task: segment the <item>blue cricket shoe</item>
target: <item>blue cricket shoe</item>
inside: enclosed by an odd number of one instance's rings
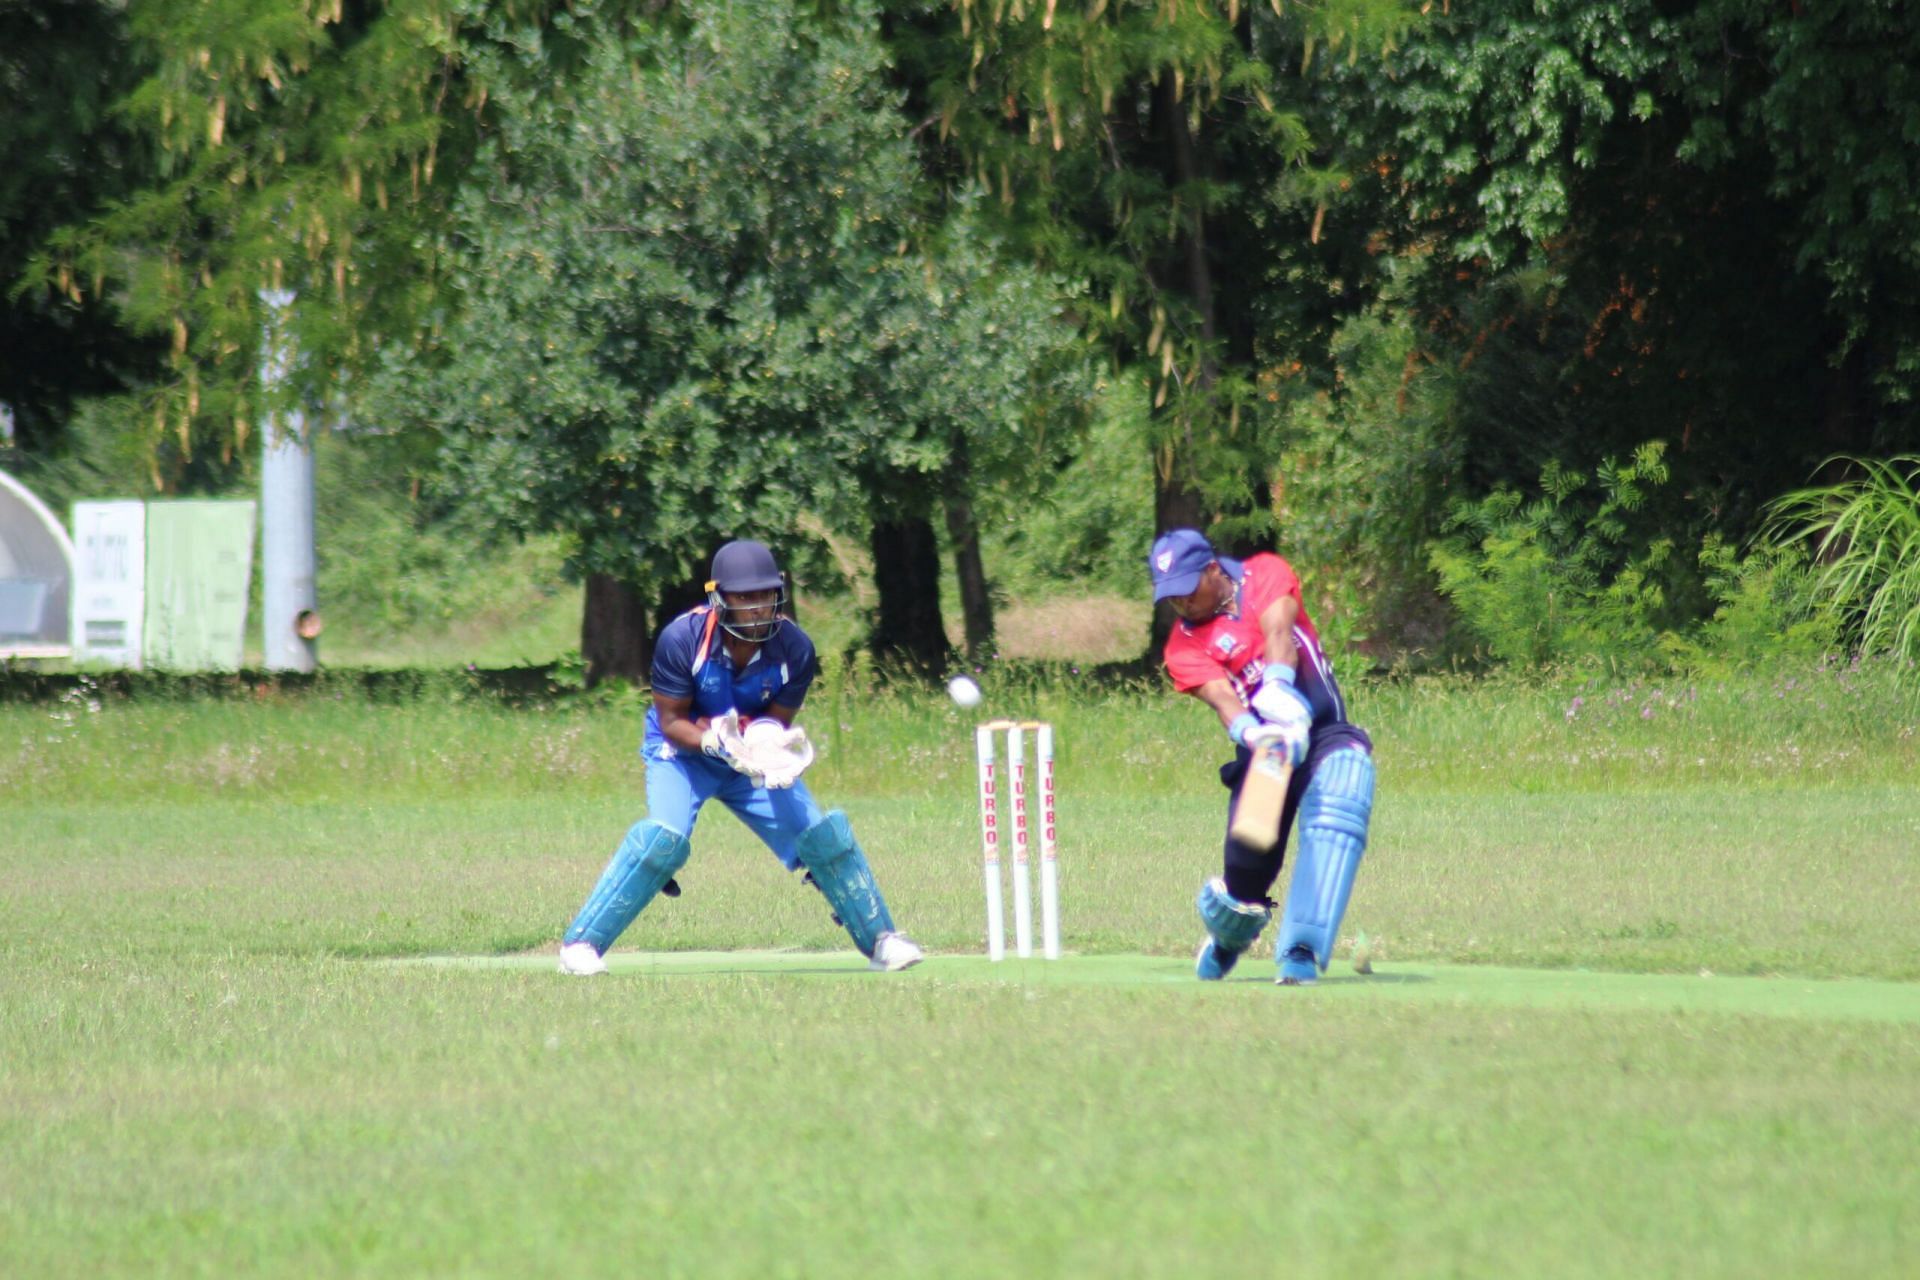
[[[1318,981],[1320,972],[1311,948],[1303,944],[1296,944],[1279,958],[1276,981],[1277,985],[1310,985]]]
[[[1202,981],[1219,981],[1232,971],[1243,952],[1220,947],[1210,935],[1201,944],[1196,954],[1195,963],[1196,976]]]

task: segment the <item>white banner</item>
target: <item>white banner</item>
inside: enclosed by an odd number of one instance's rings
[[[73,516],[76,561],[74,587],[72,640],[75,662],[90,662],[130,668],[141,667],[143,615],[145,607],[146,505],[139,501],[75,502]]]

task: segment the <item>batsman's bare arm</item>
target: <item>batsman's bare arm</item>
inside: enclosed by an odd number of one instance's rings
[[[1246,709],[1229,679],[1222,678],[1209,681],[1191,690],[1191,694],[1216,711],[1223,726],[1230,728],[1236,718],[1246,713]]]
[[[1263,659],[1268,664],[1279,663],[1298,670],[1298,647],[1292,632],[1299,614],[1299,602],[1292,595],[1282,595],[1267,606],[1260,616],[1259,621],[1264,637]]]

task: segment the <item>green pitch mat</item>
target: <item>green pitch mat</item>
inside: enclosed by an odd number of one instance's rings
[[[1193,979],[1189,960],[1131,954],[1068,955],[1059,962],[1009,959],[996,965],[979,956],[935,956],[909,972],[870,980],[1021,987],[1094,985],[1186,987],[1198,998],[1301,1000],[1391,1000],[1551,1008],[1611,1008],[1920,1024],[1920,984],[1842,979],[1615,973],[1580,970],[1542,970],[1430,963],[1383,965],[1372,976],[1336,971],[1311,988],[1279,990],[1272,986],[1270,962],[1249,960],[1228,982],[1207,985]],[[870,979],[864,959],[852,952],[755,951],[615,952],[608,954],[608,983],[634,979],[690,981],[720,977],[752,977],[803,980]],[[377,963],[451,968],[552,970],[555,960],[549,953],[503,956],[428,956]]]

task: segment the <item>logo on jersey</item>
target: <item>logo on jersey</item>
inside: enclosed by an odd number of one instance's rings
[[[1219,651],[1221,658],[1227,658],[1232,656],[1239,646],[1238,639],[1230,633],[1221,633],[1214,642],[1214,647]]]

